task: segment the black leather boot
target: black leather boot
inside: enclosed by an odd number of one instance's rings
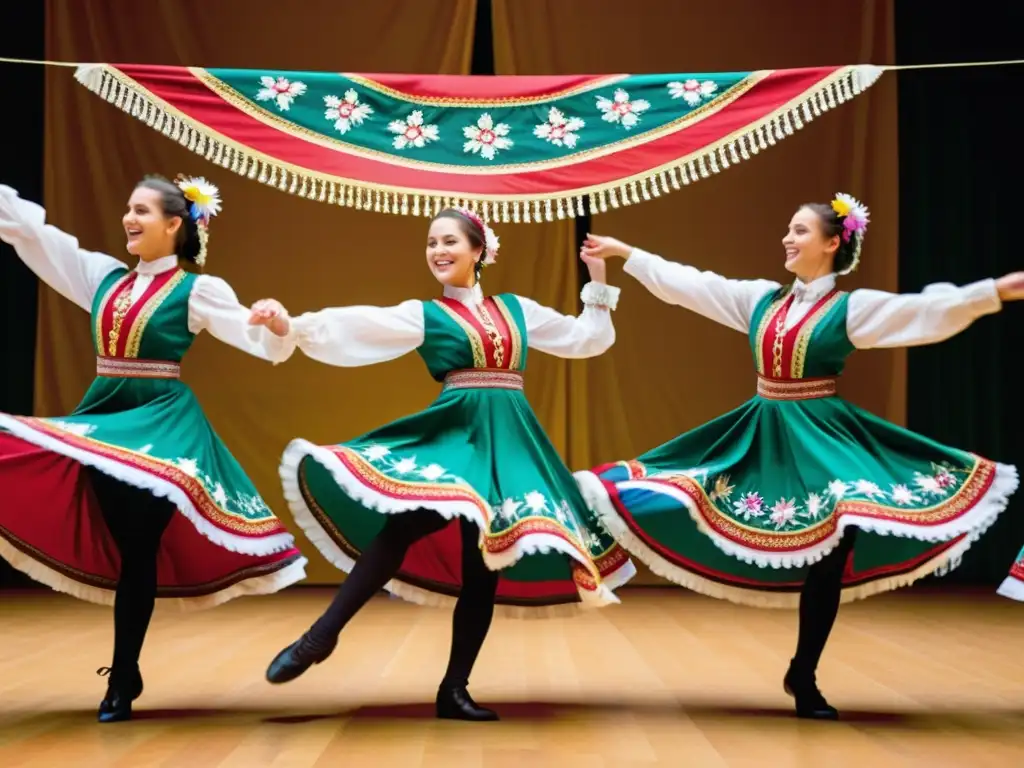
[[[267,681],[273,684],[281,684],[294,680],[307,671],[310,666],[320,663],[330,656],[337,644],[337,638],[327,645],[321,645],[312,640],[308,633],[304,633],[298,640],[278,653],[267,668],[266,675]]]
[[[436,699],[436,716],[440,719],[449,719],[481,722],[486,721],[497,721],[499,718],[496,712],[478,705],[469,694],[465,686],[442,684],[438,691]]]
[[[108,676],[108,687],[104,698],[99,705],[98,714],[98,722],[103,723],[110,723],[130,720],[132,716],[132,702],[140,696],[143,690],[143,682],[140,671],[137,666],[123,673],[118,670],[107,667],[103,667],[97,670],[97,674],[101,676]]]
[[[794,698],[797,718],[821,720],[839,720],[839,714],[837,710],[827,702],[817,686],[814,672],[806,672],[792,662],[784,679],[784,689],[787,694]]]

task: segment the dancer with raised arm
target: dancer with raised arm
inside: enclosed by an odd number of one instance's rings
[[[528,348],[570,359],[600,355],[615,342],[611,315],[619,290],[605,284],[604,261],[585,257],[592,281],[582,289],[583,313],[578,317],[566,316],[526,298],[507,294],[486,297],[479,284],[480,269],[496,257],[499,243],[490,228],[469,209],[441,210],[431,223],[426,244],[427,265],[443,288],[443,297],[430,301],[410,300],[389,308],[358,306],[323,310],[290,319],[278,302],[269,299],[254,306],[253,320],[290,339],[309,357],[337,366],[370,365],[417,351],[443,390],[430,408],[339,445],[319,446],[297,439],[286,449],[281,469],[286,498],[306,535],[334,565],[349,573],[330,606],[311,628],[272,661],[266,675],[274,684],[290,681],[332,654],[343,626],[381,588],[417,603],[455,603],[450,661],[435,702],[439,718],[497,720],[495,712],[477,705],[467,691],[469,676],[490,625],[495,603],[519,609],[618,602],[612,591],[634,575],[632,561],[601,529],[580,496],[572,476],[545,435],[522,391]]]
[[[829,204],[805,204],[793,215],[782,243],[794,283],[784,286],[769,280],[733,280],[668,261],[608,237],[589,236],[581,251],[587,257],[626,259],[625,270],[662,301],[682,306],[749,336],[757,374],[757,394],[740,407],[635,459],[575,473],[584,495],[616,540],[659,575],[704,594],[756,606],[794,606],[799,592],[799,638],[785,681],[799,717],[834,720],[839,715],[816,687],[816,669],[842,600],[851,600],[893,589],[956,566],[963,554],[1005,508],[1019,481],[1016,468],[938,443],[887,422],[837,397],[837,382],[848,355],[856,350],[938,343],[967,328],[976,318],[999,311],[1002,302],[1024,298],[1024,272],[963,286],[934,285],[917,294],[895,294],[874,290],[841,291],[836,278],[857,268],[868,222],[867,208],[842,193]]]
[[[305,558],[212,428],[190,388],[179,380],[181,361],[200,331],[267,361],[283,342],[271,333],[253,334],[249,315],[225,280],[184,270],[183,264],[204,265],[209,221],[220,209],[219,191],[203,179],[174,182],[149,176],[134,188],[122,220],[129,254],[138,260],[134,268],[109,255],[84,250],[73,237],[47,224],[44,209],[0,185],[0,235],[43,282],[90,314],[96,357],[96,378],[73,414],[56,419],[0,415],[0,554],[16,568],[48,586],[84,600],[114,606],[114,646],[112,664],[98,671],[110,679],[97,716],[101,722],[127,720],[144,687],[138,661],[157,597],[192,608],[210,607],[239,596],[274,592],[305,577]]]

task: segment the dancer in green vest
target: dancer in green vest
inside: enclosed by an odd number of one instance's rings
[[[805,204],[794,214],[783,242],[786,269],[797,278],[786,287],[768,280],[731,280],[663,259],[607,237],[589,236],[581,252],[591,257],[626,259],[625,270],[661,300],[682,306],[749,336],[757,377],[757,395],[743,405],[635,459],[575,473],[584,496],[609,531],[627,550],[661,576],[704,594],[754,606],[792,606],[799,600],[799,638],[784,684],[800,717],[834,720],[839,715],[818,690],[815,672],[840,603],[907,585],[924,576],[948,571],[1001,513],[1018,484],[1017,469],[929,440],[869,414],[837,396],[837,382],[847,357],[853,350],[939,343],[968,327],[976,318],[999,311],[1002,301],[1024,298],[1024,272],[965,286],[932,285],[919,294],[898,295],[875,290],[840,291],[835,279],[857,268],[868,220],[868,211],[852,197],[840,194],[829,204]]]
[[[443,297],[430,301],[409,300],[390,308],[356,306],[324,310],[289,319],[280,304],[269,299],[254,306],[253,323],[268,325],[314,359],[337,366],[369,365],[417,351],[443,391],[429,408],[339,445],[318,446],[300,439],[289,444],[280,467],[286,497],[300,527],[331,563],[349,573],[330,606],[307,632],[277,655],[266,672],[270,683],[289,682],[330,655],[344,626],[375,592],[383,588],[414,603],[455,604],[450,661],[436,700],[438,717],[472,720],[497,720],[495,712],[477,705],[467,691],[470,672],[490,625],[495,603],[520,612],[557,606],[600,605],[619,602],[612,591],[634,575],[633,564],[589,512],[570,473],[543,431],[522,391],[528,347],[568,359],[602,354],[615,341],[611,315],[619,290],[606,285],[602,259],[586,259],[591,277],[581,296],[585,308],[579,317],[568,317],[526,298],[508,294],[485,296],[478,280],[483,265],[494,261],[499,243],[490,228],[472,211],[450,209],[439,212],[430,226],[426,247],[427,266],[443,288]]]
[[[272,593],[304,578],[305,560],[294,546],[294,541],[213,430],[190,388],[179,380],[181,360],[203,329],[227,344],[268,361],[282,341],[270,333],[256,334],[248,323],[250,315],[224,280],[184,269],[205,262],[208,223],[221,207],[218,190],[203,179],[181,179],[177,184],[151,176],[134,188],[122,221],[129,253],[138,263],[132,268],[110,255],[83,250],[75,238],[45,223],[45,210],[0,185],[0,235],[43,282],[90,314],[96,358],[96,377],[73,414],[58,419],[0,415],[0,556],[34,579],[77,598],[114,606],[114,647],[112,665],[98,670],[110,679],[97,715],[101,723],[131,719],[132,703],[144,690],[138,660],[157,597],[184,608],[208,608],[239,596]]]

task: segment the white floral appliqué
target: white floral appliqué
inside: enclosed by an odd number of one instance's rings
[[[641,113],[649,109],[651,105],[648,101],[641,99],[631,101],[628,92],[622,89],[618,89],[614,92],[613,101],[601,96],[597,96],[597,107],[602,113],[602,119],[608,122],[621,124],[626,130],[630,129],[639,123]]]
[[[733,504],[734,510],[745,520],[760,517],[764,514],[764,501],[758,492],[751,492],[745,494]]]
[[[424,124],[422,111],[415,110],[404,120],[394,120],[387,126],[390,132],[397,134],[393,140],[393,146],[397,149],[402,150],[408,148],[423,148],[429,142],[439,140],[439,130],[436,125]]]
[[[393,471],[399,474],[407,474],[416,470],[417,464],[414,458],[404,457],[393,463]]]
[[[905,484],[897,484],[892,486],[890,493],[890,497],[895,504],[903,506],[920,501],[919,497],[914,494]]]
[[[771,509],[770,520],[778,530],[787,525],[796,524],[798,518],[817,520],[834,510],[835,505],[850,497],[865,497],[872,502],[904,507],[928,502],[927,496],[947,497],[957,488],[960,481],[956,475],[970,471],[944,465],[933,464],[931,474],[915,473],[914,484],[904,483],[892,484],[888,493],[875,482],[863,478],[850,482],[833,478],[822,492],[809,492],[802,507],[792,499],[781,498]],[[736,516],[745,520],[762,517],[765,503],[759,492],[749,491],[731,505]],[[707,491],[710,501],[714,503],[728,502],[734,488],[728,475],[723,474],[715,478],[711,490]]]
[[[697,107],[702,101],[712,98],[717,90],[717,84],[712,80],[699,81],[695,79],[690,79],[681,82],[677,81],[671,82],[667,85],[671,98],[676,99],[681,98],[691,107]]]
[[[273,101],[280,111],[288,111],[296,98],[304,94],[307,89],[306,84],[300,81],[291,81],[283,77],[274,78],[269,76],[262,76],[259,81],[263,87],[257,92],[256,99],[260,101]]]
[[[445,468],[435,463],[433,463],[420,470],[419,475],[428,481],[432,482],[437,480],[444,476],[446,472]]]
[[[525,503],[532,513],[537,513],[546,510],[548,502],[544,495],[536,491],[532,491],[525,495]]]
[[[373,114],[373,109],[368,105],[360,103],[357,92],[353,89],[348,89],[342,98],[332,95],[324,96],[324,102],[326,107],[325,118],[334,121],[334,128],[342,134],[346,133],[354,127],[361,125],[366,118]]]
[[[777,530],[782,528],[793,520],[796,515],[798,507],[795,504],[795,499],[779,499],[772,508],[772,512],[770,519],[775,525]]]
[[[466,140],[462,148],[464,152],[477,154],[488,160],[493,160],[498,152],[512,147],[514,143],[508,136],[510,129],[509,125],[502,123],[495,124],[489,113],[483,113],[475,125],[465,126],[463,132]]]
[[[187,475],[194,478],[198,478],[199,473],[198,462],[193,458],[178,458],[174,460],[174,462],[178,469]]]
[[[854,483],[854,492],[868,497],[872,499],[886,495],[876,483],[864,479],[860,479]]]
[[[377,461],[389,455],[391,450],[388,447],[380,445],[371,445],[363,450],[363,456],[370,461]]]
[[[821,497],[815,493],[809,493],[804,506],[804,512],[800,513],[802,516],[814,519],[818,518],[822,512],[823,506]]]
[[[537,125],[534,129],[534,136],[543,139],[556,146],[565,146],[569,148],[574,148],[579,138],[578,131],[585,126],[585,121],[577,117],[568,117],[555,107],[549,109],[547,122]]]

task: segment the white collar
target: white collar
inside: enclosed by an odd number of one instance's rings
[[[178,267],[178,257],[174,253],[156,260],[147,262],[140,260],[134,270],[141,275],[157,275]]]
[[[793,282],[792,292],[797,300],[804,299],[809,301],[813,301],[822,297],[830,291],[835,285],[837,276],[833,273],[818,278],[810,282],[805,284],[798,278]]]
[[[470,306],[482,303],[484,298],[482,290],[478,282],[470,288],[463,288],[444,285],[443,294],[446,298],[453,298],[466,305]]]

